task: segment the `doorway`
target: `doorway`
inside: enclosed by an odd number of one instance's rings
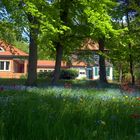
[[[86,73],[87,71],[86,75],[87,73],[87,78],[89,79],[93,79],[93,69],[91,68],[87,68],[87,69]]]

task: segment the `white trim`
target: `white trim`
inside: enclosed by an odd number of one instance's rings
[[[0,52],[5,52],[5,51],[1,46],[0,48]]]
[[[86,75],[88,79],[93,79],[94,75],[93,74],[93,67],[87,67],[86,70]],[[93,75],[90,75],[90,71],[91,73]],[[91,76],[93,77],[90,77]]]
[[[99,79],[99,66],[94,66],[93,69],[93,78],[94,80]],[[98,75],[95,75],[95,70],[97,67],[97,70],[98,72],[97,71]]]
[[[113,80],[113,67],[108,67],[110,68],[109,75],[110,76],[107,76],[108,81],[109,80]]]
[[[11,65],[10,60],[0,60],[0,62],[4,62],[4,70],[0,70],[0,72],[3,72],[6,71],[4,72],[9,71],[10,71],[10,67]],[[9,69],[7,70],[6,69],[6,62],[9,62]]]

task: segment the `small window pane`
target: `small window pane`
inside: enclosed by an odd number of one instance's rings
[[[9,64],[11,63],[7,62],[6,63],[6,70],[9,70]]]
[[[0,62],[0,70],[4,70],[4,62]]]

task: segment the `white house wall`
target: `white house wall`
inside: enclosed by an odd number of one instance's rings
[[[80,67],[74,67],[76,68],[72,67],[74,68],[70,68],[73,69],[77,70],[79,74],[77,78],[75,79],[80,79],[88,77],[86,75],[86,69],[83,67],[84,68]]]
[[[54,68],[37,68],[37,72],[49,72],[54,70]]]
[[[77,78],[75,79],[80,79],[87,78],[87,72],[88,68],[84,67],[73,67],[70,69],[74,69],[77,70],[79,74]],[[98,71],[98,75],[95,75],[95,67],[91,67],[90,69],[93,69],[93,78],[91,79],[95,80],[99,79],[99,68],[97,65]],[[52,71],[55,69],[51,68],[37,68],[37,72],[43,71],[42,72],[48,71]],[[107,75],[107,80],[113,80],[113,67],[110,67],[110,72],[108,73],[110,73],[108,77]]]
[[[110,68],[109,71],[109,76],[107,76],[107,80],[113,80],[113,67],[108,67]],[[94,66],[93,69],[93,79],[95,80],[99,79],[99,74],[97,75],[95,75],[95,68]],[[95,67],[97,68],[98,68],[98,74],[99,72],[99,67]]]

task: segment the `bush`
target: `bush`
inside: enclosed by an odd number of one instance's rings
[[[76,79],[74,78],[78,77],[78,71],[73,69],[63,69],[62,71],[61,69],[60,75],[60,79]]]
[[[52,77],[53,73],[53,71],[48,71],[50,72],[38,72],[38,78],[41,79],[50,79]]]
[[[78,71],[73,69],[62,69],[60,72],[60,79],[76,79],[74,78],[78,77]],[[49,72],[39,72],[38,74],[38,78],[41,79],[48,79],[52,78],[53,74],[53,71]]]
[[[20,79],[27,79],[27,75],[22,75],[21,74]]]

